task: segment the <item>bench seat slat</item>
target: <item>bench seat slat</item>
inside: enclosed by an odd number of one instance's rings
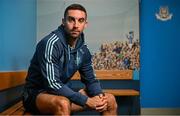
[[[12,115],[18,110],[23,107],[22,101],[19,102],[12,106],[8,108],[8,109],[1,113],[1,115],[8,115],[6,114],[11,115]]]
[[[138,96],[139,95],[139,91],[131,89],[104,89],[103,92],[105,92],[113,94],[115,96]]]
[[[11,115],[24,115],[25,110],[23,106],[20,108]]]

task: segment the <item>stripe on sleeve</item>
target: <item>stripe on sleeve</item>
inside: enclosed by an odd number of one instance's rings
[[[45,57],[47,60],[46,65],[46,69],[48,82],[50,86],[51,87],[55,89],[55,88],[57,89],[61,88],[61,85],[58,83],[57,82],[54,77],[54,66],[52,60],[52,55],[54,44],[59,38],[58,38],[54,33],[48,41],[47,41],[45,53]]]

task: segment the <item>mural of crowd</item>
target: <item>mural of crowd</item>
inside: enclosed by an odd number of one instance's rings
[[[93,65],[95,70],[116,70],[139,69],[140,66],[139,65],[140,47],[139,40],[135,40],[137,41],[133,41],[130,45],[128,41],[118,41],[110,43],[105,43],[101,44],[100,48],[100,52],[97,52],[93,54]]]

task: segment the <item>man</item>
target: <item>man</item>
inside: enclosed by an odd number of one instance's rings
[[[56,30],[51,33],[39,42],[37,46],[29,68],[24,91],[23,96],[23,103],[26,110],[33,113],[48,114],[65,115],[69,115],[73,112],[80,111],[86,108],[93,109],[105,115],[117,115],[117,106],[116,101],[113,95],[107,93],[103,93],[101,89],[99,81],[95,77],[92,65],[90,52],[87,47],[84,43],[84,38],[83,31],[87,24],[87,15],[86,11],[84,7],[78,4],[73,4],[66,8],[64,15],[64,19],[62,19],[62,25]],[[82,89],[78,92],[73,91],[69,83],[69,81],[73,75],[78,69],[81,76],[81,81],[86,85],[86,89]]]

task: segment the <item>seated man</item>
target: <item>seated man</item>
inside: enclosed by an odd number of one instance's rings
[[[64,17],[62,20],[62,24],[54,31],[41,40],[38,44],[30,65],[23,94],[23,104],[26,110],[34,114],[46,114],[65,115],[69,115],[73,112],[80,111],[86,108],[90,108],[102,113],[104,115],[117,115],[117,106],[115,98],[113,95],[107,93],[103,93],[98,80],[96,79],[92,65],[90,52],[87,47],[84,43],[84,36],[83,31],[87,24],[87,15],[86,11],[84,7],[78,4],[73,4],[66,8],[64,13]],[[78,92],[75,92],[68,83],[71,78],[76,71],[80,71],[79,72],[81,76],[81,81],[86,85],[86,89],[82,89]]]

